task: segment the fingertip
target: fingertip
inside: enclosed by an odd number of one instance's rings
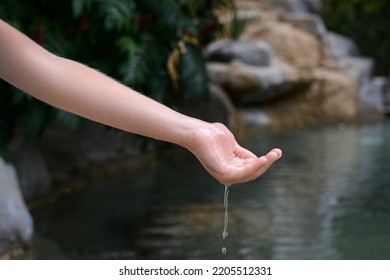
[[[283,154],[282,150],[278,148],[275,148],[271,150],[271,152],[276,154],[276,159],[274,160],[277,160],[281,158]]]
[[[273,151],[271,151],[266,155],[267,159],[271,160],[272,162],[275,161],[279,158],[279,154]]]
[[[277,150],[279,157],[280,159],[282,157],[283,153],[283,151],[282,150],[277,148],[276,150]]]

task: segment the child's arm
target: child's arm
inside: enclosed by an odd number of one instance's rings
[[[121,84],[99,72],[74,61],[56,56],[41,47],[12,27],[0,20],[0,77],[19,88],[37,98],[52,105],[90,119],[130,132],[181,145],[194,153],[208,171],[223,184],[229,184],[248,181],[260,176],[281,154],[280,149],[275,149],[263,157],[258,158],[248,151],[238,146],[233,136],[223,125],[207,123],[181,114]]]

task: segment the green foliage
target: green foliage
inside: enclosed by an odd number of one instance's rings
[[[388,0],[325,0],[325,6],[324,17],[328,27],[332,30],[351,37],[356,41],[363,55],[374,57],[377,63],[377,73],[383,75],[388,75],[390,70],[390,38],[388,35],[390,28],[390,5]]]
[[[11,109],[8,105],[11,101],[9,96],[0,95],[0,156],[6,159],[7,155],[6,144],[9,142],[13,132],[14,128],[14,115]]]
[[[185,53],[181,56],[180,61],[180,67],[179,67],[181,75],[179,81],[180,88],[182,92],[191,92],[193,97],[206,97],[205,93],[207,92],[206,86],[207,86],[205,65],[202,59],[202,54],[199,48],[192,45],[188,45]],[[196,73],[200,73],[197,76]]]
[[[206,87],[207,78],[202,53],[203,46],[212,40],[220,25],[213,13],[213,8],[226,0],[79,0],[66,1],[36,0],[31,1],[19,0],[1,0],[0,5],[0,17],[55,54],[79,61],[97,69],[146,94],[159,101],[169,105],[176,104],[187,98],[203,97],[207,94]],[[27,135],[35,135],[43,132],[48,123],[54,119],[60,120],[73,127],[77,127],[80,119],[68,113],[55,109],[40,102],[2,82],[0,82],[0,152],[4,155],[6,145],[10,139],[15,126],[22,127]],[[170,67],[177,70],[179,79],[177,88],[167,66],[169,58],[179,52],[178,60],[170,59]],[[186,52],[178,51],[179,42],[184,42]],[[192,42],[182,41],[185,36],[193,38]]]

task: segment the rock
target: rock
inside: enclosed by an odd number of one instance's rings
[[[262,108],[272,121],[272,124],[278,127],[295,126],[301,127],[307,125],[312,125],[322,123],[346,122],[354,120],[357,115],[357,100],[355,92],[354,84],[348,76],[341,72],[332,71],[323,69],[316,69],[313,73],[313,80],[308,88],[299,93],[287,96],[283,99],[277,101],[270,104],[265,104]]]
[[[262,41],[254,41],[232,40],[221,40],[223,41],[218,41],[209,45],[206,50],[206,60],[213,62],[223,62],[227,63],[230,62],[239,61],[245,64],[256,66],[267,66],[271,65],[273,57],[272,51],[269,45]]]
[[[381,118],[384,108],[382,97],[383,93],[383,86],[378,83],[378,79],[376,82],[372,79],[372,75],[374,66],[374,60],[370,58],[358,57],[359,51],[354,41],[344,36],[334,33],[327,33],[325,42],[328,52],[335,60],[339,67],[341,67],[350,77],[354,83],[357,90],[357,97],[360,114],[359,119],[370,119]]]
[[[106,126],[96,122],[88,121],[85,126],[84,132],[80,134],[77,143],[78,147],[81,152],[80,156],[82,156],[87,162],[98,163],[109,161],[113,159],[124,158],[133,155],[140,155],[139,145],[139,141],[134,134]]]
[[[271,48],[276,59],[283,62],[299,68],[310,68],[319,67],[322,63],[322,45],[316,37],[298,28],[286,23],[278,22],[265,22],[261,24],[249,24],[245,31],[241,36],[243,40],[262,40],[268,43]]]
[[[211,82],[218,85],[228,92],[234,103],[241,105],[257,103],[278,97],[280,95],[284,94],[283,88],[294,82],[293,78],[287,70],[281,68],[278,64],[274,63],[270,66],[266,67],[256,67],[236,62],[228,64],[222,63],[208,63],[207,66],[208,75]]]
[[[384,78],[383,85],[382,93],[383,95],[383,109],[384,113],[389,115],[390,113],[390,78]]]
[[[270,47],[267,43],[257,40],[242,42],[237,40],[235,41],[227,41],[220,45],[224,46],[229,45],[228,49],[236,48],[237,52],[229,51],[223,51],[226,49],[218,44],[211,45],[208,50],[208,58],[214,57],[215,58],[207,63],[207,68],[209,79],[212,83],[222,88],[227,92],[234,103],[238,105],[252,105],[272,100],[281,96],[292,92],[306,84],[310,78],[310,73],[306,71],[306,76],[298,74],[305,71],[297,71],[285,63],[280,63],[276,60]],[[254,53],[260,49],[267,54],[267,63],[255,63],[246,64],[241,56],[242,49],[237,46],[244,46],[245,49],[253,50]],[[247,57],[254,57],[250,52]],[[215,62],[218,57],[220,62]],[[230,55],[218,55],[227,53]]]
[[[331,55],[335,58],[339,58],[351,56],[357,56],[359,55],[359,51],[354,41],[351,39],[345,36],[332,32],[327,32],[326,36],[325,37],[325,42],[328,47],[329,47]]]
[[[319,15],[315,14],[287,14],[283,16],[285,20],[295,25],[322,40],[325,36],[327,34],[327,30],[324,23],[322,19]]]
[[[356,57],[348,56],[350,57],[344,57],[339,59],[340,66],[344,69],[349,76],[354,80],[357,86],[361,85],[371,78],[373,70],[374,64],[374,60],[370,58]]]
[[[360,116],[361,119],[365,119],[365,117],[372,119],[375,115],[379,118],[382,114],[383,110],[382,92],[378,89],[376,87],[372,80],[372,76],[374,65],[374,60],[370,58],[357,57],[353,57],[345,57],[338,59],[341,66],[351,78],[355,84],[355,88],[357,88],[358,92],[357,96],[359,104]]]
[[[5,162],[0,157],[0,256],[17,247],[23,246],[29,243],[32,237],[33,231],[33,221],[26,207],[19,189],[18,181],[15,170],[13,166]]]
[[[306,5],[307,4],[300,0],[262,0],[262,2],[273,9],[275,9],[283,13],[306,13],[309,11],[308,10]]]
[[[357,106],[356,89],[348,76],[341,72],[337,72],[330,70],[317,69],[314,74],[315,81],[308,93],[309,100],[312,99],[318,101],[318,109],[316,115],[321,119],[323,115],[325,119],[346,122],[353,120],[358,116]],[[313,110],[316,107],[314,103]]]
[[[59,260],[65,260],[69,258],[66,255],[60,245],[54,242],[48,238],[38,233],[36,233],[31,241],[30,249],[26,251],[20,259],[27,260],[40,260],[44,259]]]
[[[323,0],[303,0],[304,5],[305,5],[308,12],[310,13],[321,14],[323,6]]]
[[[16,168],[20,186],[21,191],[25,200],[30,201],[41,197],[48,193],[51,187],[51,177],[49,173],[48,168],[45,161],[40,153],[34,145],[23,143],[16,151],[12,152],[11,160]]]
[[[293,13],[298,14],[313,13],[320,14],[322,9],[322,0],[261,0],[261,2],[262,2],[271,8],[277,10],[282,13]],[[237,1],[240,2],[240,0]]]
[[[366,102],[361,102],[360,105],[361,106],[360,110],[366,113],[366,115],[372,115],[378,117],[379,112],[381,117],[383,113],[384,114],[390,114],[390,83],[388,78],[384,77],[374,77],[368,82],[367,88],[365,92],[367,94],[360,96]]]
[[[223,63],[216,63],[212,62],[207,64],[206,66],[210,82],[219,86],[223,88],[230,94],[234,97],[235,93],[240,94],[240,93],[244,94],[254,90],[261,85],[260,84],[259,78],[256,74],[249,70],[247,66],[242,64],[236,63],[229,64]]]
[[[257,108],[253,108],[245,109],[244,108],[240,110],[240,123],[247,129],[263,127],[268,127],[272,125],[271,119],[266,112],[265,112],[261,109]]]
[[[38,143],[39,148],[50,169],[50,173],[55,175],[57,179],[63,179],[70,174],[81,171],[86,170],[91,167],[107,162],[114,159],[118,160],[140,154],[140,138],[133,134],[122,131],[88,120],[84,120],[83,129],[71,129],[59,122],[52,122]]]

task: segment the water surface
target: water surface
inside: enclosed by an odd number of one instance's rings
[[[250,183],[231,187],[229,197],[229,237],[223,241],[221,237],[224,220],[224,187],[213,180],[190,154],[165,157],[136,169],[114,175],[92,183],[82,191],[65,197],[52,205],[48,205],[33,211],[36,233],[34,244],[25,257],[39,259],[268,259],[390,259],[390,122],[375,125],[354,127],[288,130],[276,133],[263,133],[251,136],[241,144],[261,155],[271,147],[281,147],[285,156],[260,179]],[[224,245],[227,249],[227,256],[221,256],[221,249]]]

